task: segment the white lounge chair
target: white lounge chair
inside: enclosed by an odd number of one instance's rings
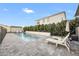
[[[66,37],[63,39],[61,39],[57,38],[59,39],[55,38],[57,39],[50,38],[46,39],[46,42],[56,43],[56,46],[57,48],[58,44],[65,46],[68,50],[70,53],[70,48],[69,50],[70,45],[69,44],[69,39],[68,38],[70,34],[69,32]]]

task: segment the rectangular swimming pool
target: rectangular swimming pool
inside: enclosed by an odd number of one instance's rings
[[[17,34],[19,38],[25,41],[33,41],[45,39],[48,37],[46,36],[39,35],[27,33],[16,33],[16,36]]]

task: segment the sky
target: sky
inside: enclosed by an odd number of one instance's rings
[[[37,20],[43,17],[44,17],[57,13],[64,11],[66,12],[66,16],[67,20],[70,20],[74,17],[78,4],[74,3],[0,3],[0,24],[3,24],[11,26],[26,26],[35,25],[36,24],[35,20]]]

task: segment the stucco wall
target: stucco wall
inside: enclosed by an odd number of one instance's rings
[[[21,28],[12,28],[11,26],[10,31],[11,32],[22,32],[24,30]]]
[[[62,13],[61,13],[54,15],[43,18],[36,21],[37,25],[47,24],[50,24],[55,23],[55,24],[62,21],[62,20],[66,20],[66,16],[64,12]],[[38,24],[38,23],[39,23],[40,24]]]
[[[26,31],[26,33],[34,34],[46,36],[50,36],[50,32],[42,32],[30,31]]]
[[[0,26],[0,45],[5,36],[7,32],[8,31],[4,28]]]

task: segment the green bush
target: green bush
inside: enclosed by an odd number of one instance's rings
[[[23,31],[33,31],[46,32],[50,32],[52,36],[53,35],[60,36],[64,36],[68,33],[65,31],[66,25],[66,21],[61,21],[60,23],[54,24],[56,23],[45,25],[39,25],[31,26],[27,27],[26,25],[23,29],[25,30]],[[75,34],[75,29],[78,25],[79,23],[77,19],[70,21],[70,32],[74,32]]]
[[[50,25],[49,27],[50,23],[49,25],[40,25],[30,26],[28,27],[26,26],[23,28],[24,32],[27,31],[36,31],[45,32],[49,32],[50,30]]]
[[[76,30],[75,30],[78,25],[79,27],[79,19],[76,18],[76,19],[70,21],[70,30],[71,34],[75,34]]]
[[[66,25],[66,21],[62,21],[62,22],[56,24],[52,24],[51,29],[51,35],[62,36],[64,36],[68,33],[65,31]]]

